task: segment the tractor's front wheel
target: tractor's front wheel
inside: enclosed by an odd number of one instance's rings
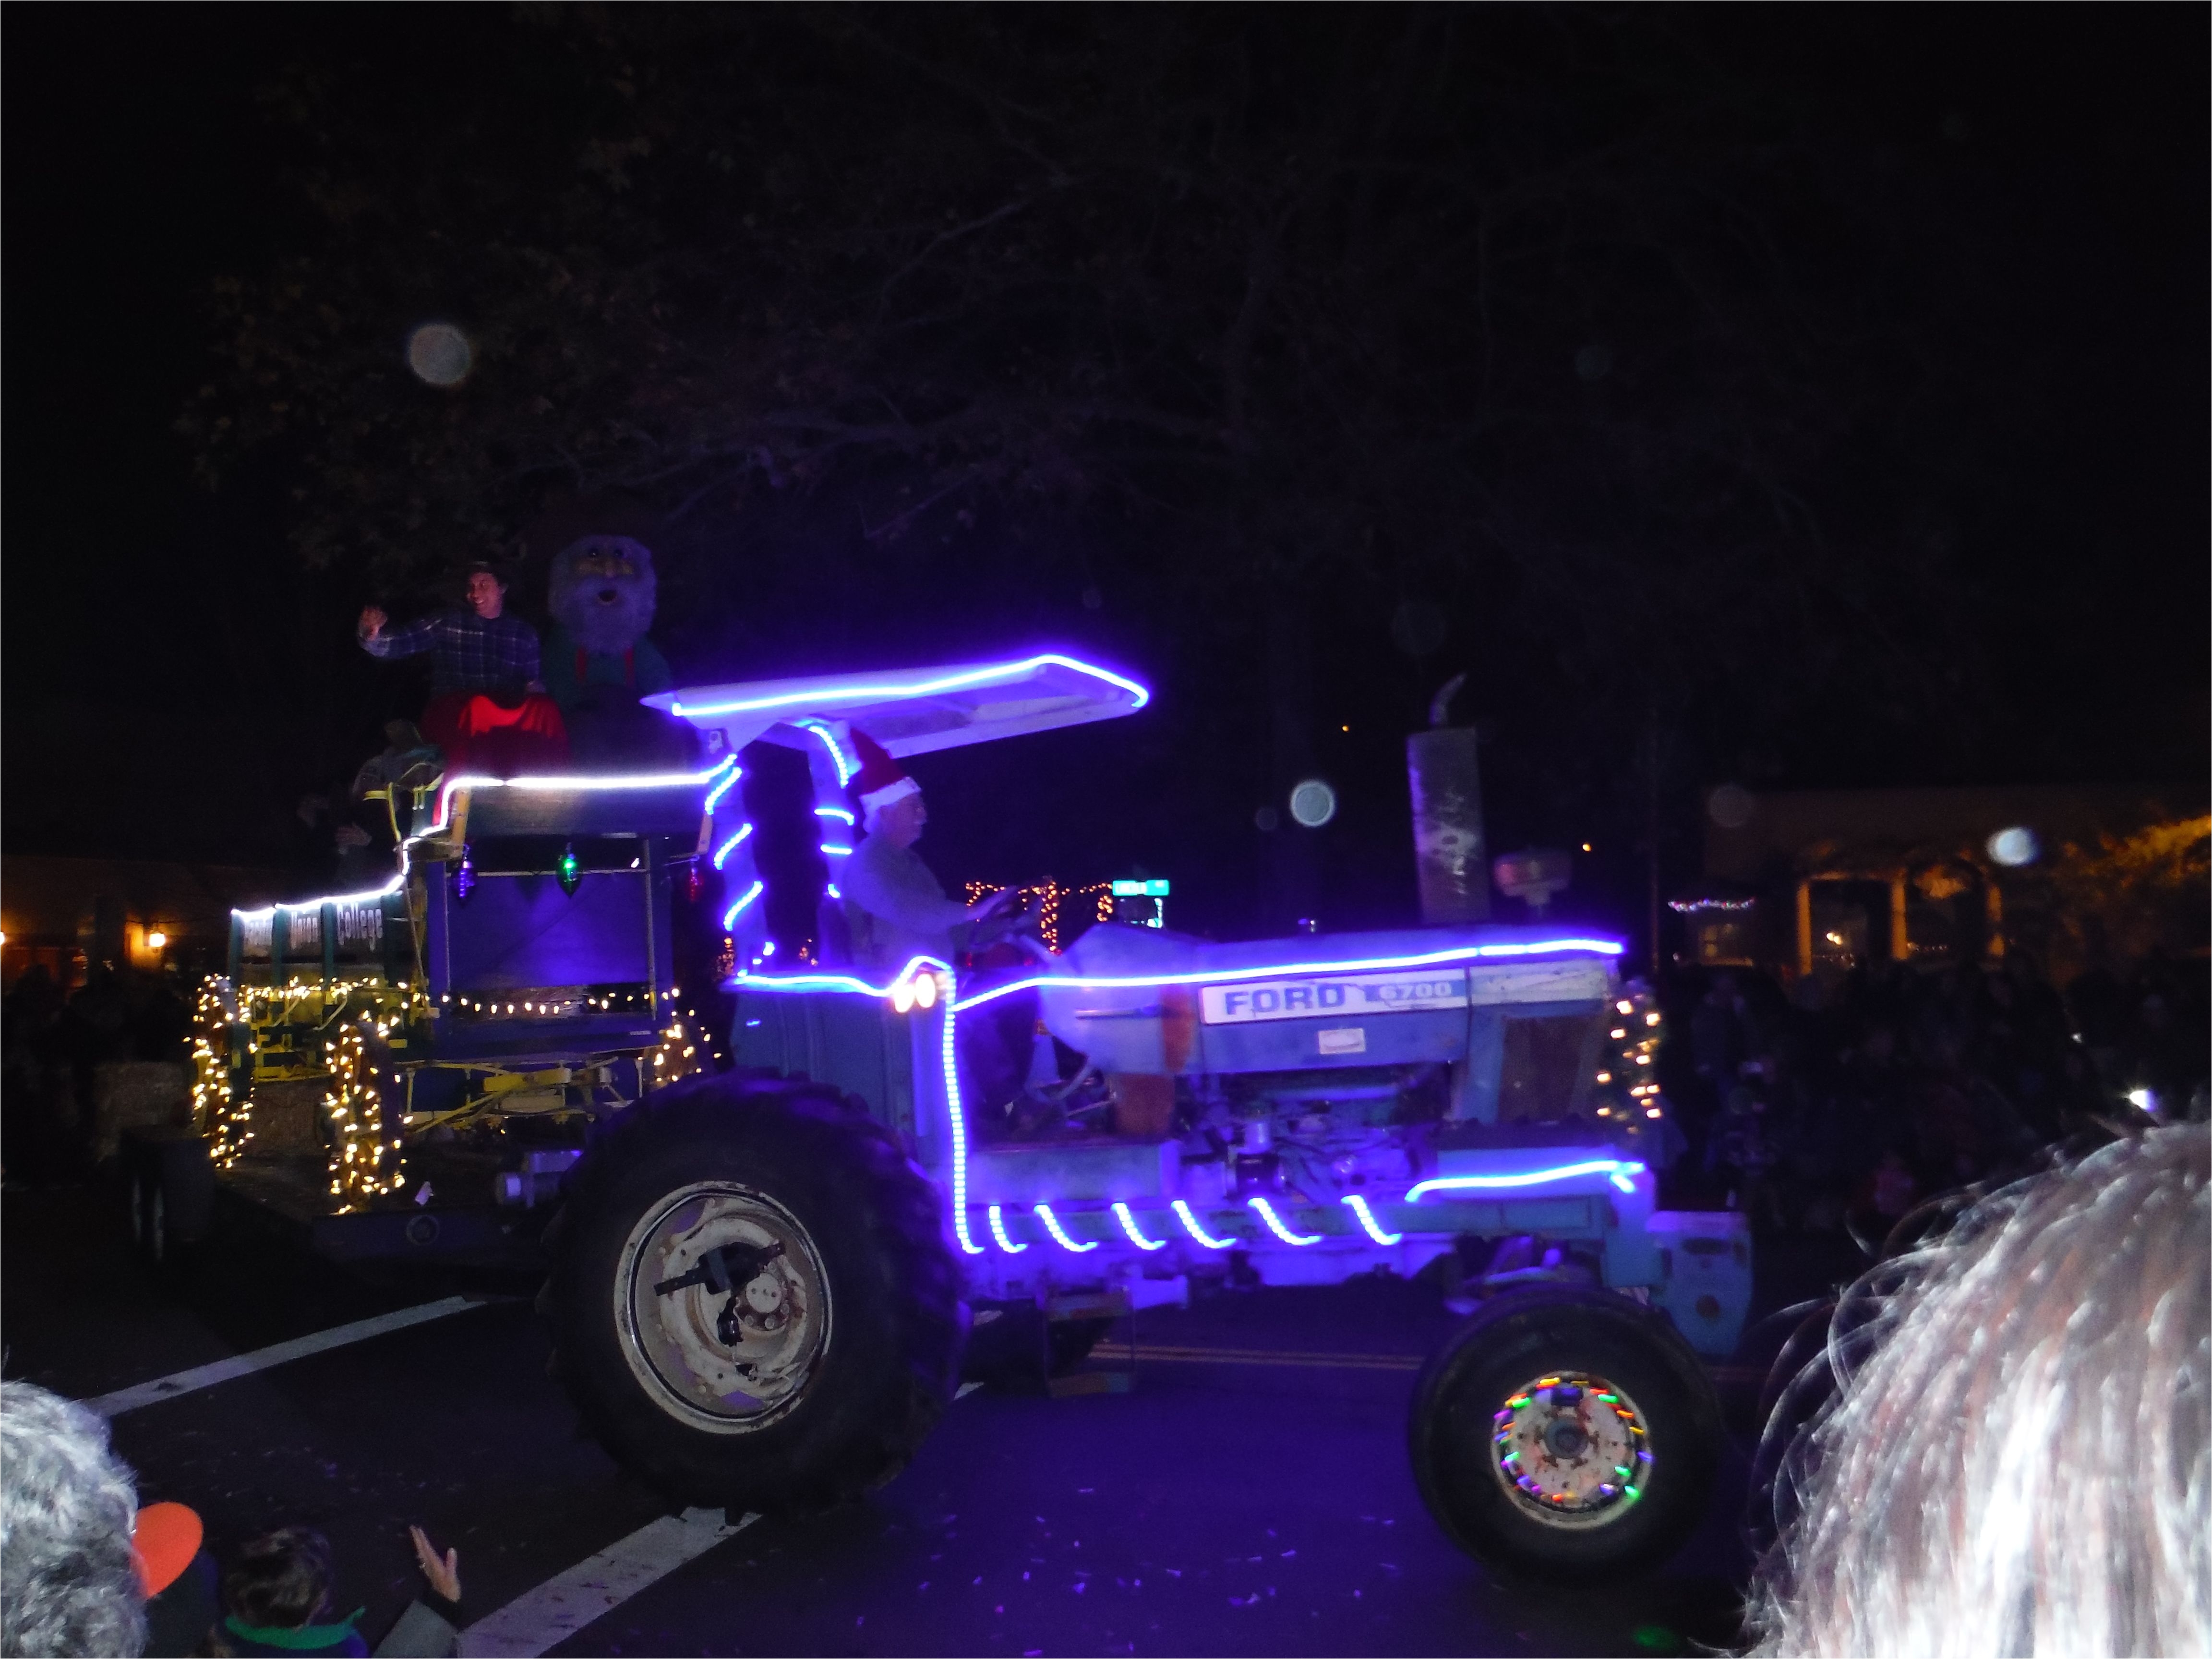
[[[655,1092],[623,1114],[575,1168],[565,1212],[550,1235],[553,1264],[541,1305],[551,1323],[557,1370],[592,1431],[617,1460],[680,1504],[768,1510],[832,1504],[881,1485],[902,1469],[953,1395],[966,1317],[937,1189],[880,1127],[819,1085],[706,1077]]]
[[[1492,1565],[1540,1577],[1632,1571],[1656,1565],[1685,1542],[1702,1517],[1724,1443],[1717,1399],[1695,1355],[1661,1316],[1609,1291],[1547,1288],[1508,1291],[1492,1299],[1431,1358],[1418,1381],[1411,1411],[1408,1443],[1417,1484],[1431,1514],[1460,1547]]]

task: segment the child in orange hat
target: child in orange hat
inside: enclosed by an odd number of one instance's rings
[[[147,1637],[144,1652],[151,1659],[180,1659],[200,1651],[218,1615],[216,1566],[204,1548],[202,1517],[182,1503],[167,1501],[141,1506],[137,1512],[131,1539],[132,1568],[145,1603]]]

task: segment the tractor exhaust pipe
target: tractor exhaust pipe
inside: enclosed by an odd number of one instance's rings
[[[1441,688],[1430,707],[1431,729],[1408,736],[1407,749],[1421,918],[1426,926],[1487,921],[1490,915],[1489,875],[1481,800],[1477,727],[1448,726],[1449,706],[1467,677],[1461,673]]]

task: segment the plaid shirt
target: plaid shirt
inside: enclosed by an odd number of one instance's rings
[[[398,629],[387,629],[374,638],[361,635],[360,644],[372,655],[383,659],[433,653],[431,694],[487,691],[542,679],[538,635],[528,623],[507,613],[487,621],[471,610],[456,608],[438,613]]]

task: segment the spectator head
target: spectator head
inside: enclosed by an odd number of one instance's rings
[[[507,585],[490,563],[480,562],[471,566],[466,573],[464,591],[467,607],[483,620],[497,619],[502,613]]]
[[[240,1547],[223,1581],[224,1612],[247,1626],[290,1629],[311,1624],[328,1607],[332,1578],[332,1555],[327,1538],[313,1528],[283,1528],[249,1540]]]
[[[1749,1610],[1760,1654],[2143,1655],[2212,1652],[2212,1413],[2211,1133],[2184,1125],[2106,1146],[2071,1168],[2020,1183],[1974,1206],[1946,1238],[1904,1259],[1867,1352],[1798,1444],[1798,1516],[1762,1565]]]
[[[0,1654],[13,1656],[137,1655],[144,1646],[146,1625],[131,1545],[137,1502],[131,1472],[111,1452],[106,1423],[83,1407],[27,1382],[0,1382]]]

